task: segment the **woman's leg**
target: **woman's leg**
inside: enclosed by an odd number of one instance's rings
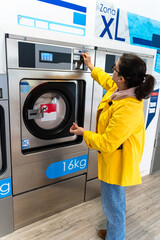
[[[125,191],[125,187],[122,187],[118,185],[114,185],[106,183],[102,181],[101,182],[101,198],[103,210],[107,218],[107,229],[106,240],[125,240],[125,228],[126,210],[126,204]]]

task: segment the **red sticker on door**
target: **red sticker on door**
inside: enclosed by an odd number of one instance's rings
[[[42,104],[41,103],[40,108],[43,109],[43,113],[47,113],[56,112],[56,104]]]

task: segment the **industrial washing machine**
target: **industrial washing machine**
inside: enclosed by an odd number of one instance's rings
[[[88,164],[88,149],[82,137],[71,134],[69,130],[74,121],[86,129],[90,129],[90,124],[93,82],[89,71],[85,65],[81,56],[82,51],[89,51],[94,62],[95,52],[93,48],[86,48],[80,45],[61,44],[57,42],[12,35],[6,34],[7,63],[9,87],[10,116],[11,128],[11,153],[12,157],[13,191],[14,221],[15,229],[19,228],[40,219],[77,204],[83,202],[85,197],[85,190],[86,176]]]

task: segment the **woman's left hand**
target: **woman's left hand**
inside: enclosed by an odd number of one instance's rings
[[[83,134],[85,130],[84,128],[80,127],[75,123],[74,122],[70,129],[70,133],[77,135],[83,135]]]

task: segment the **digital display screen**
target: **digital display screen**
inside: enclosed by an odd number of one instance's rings
[[[53,53],[49,52],[40,52],[40,62],[53,62]]]

